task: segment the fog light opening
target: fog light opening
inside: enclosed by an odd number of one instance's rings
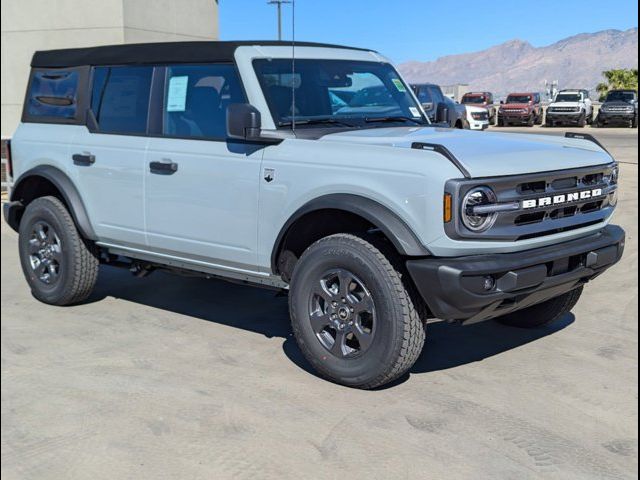
[[[485,291],[490,291],[494,289],[496,284],[495,280],[493,276],[485,276],[483,279],[483,287]]]

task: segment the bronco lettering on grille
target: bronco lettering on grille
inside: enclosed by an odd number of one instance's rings
[[[523,200],[521,204],[522,209],[529,209],[561,205],[599,197],[603,195],[603,188],[596,188],[598,189],[587,190],[565,194],[560,194],[553,196],[543,197],[535,199]]]

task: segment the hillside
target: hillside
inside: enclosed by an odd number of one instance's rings
[[[584,33],[561,40],[551,45],[537,48],[523,40],[512,40],[479,52],[442,57],[432,62],[411,61],[400,65],[399,69],[410,82],[428,81],[444,85],[460,83],[468,83],[471,89],[492,91],[497,95],[503,95],[509,91],[528,90],[543,91],[545,79],[549,81],[558,80],[560,88],[585,88],[592,89],[602,80],[601,71],[613,68],[638,68],[638,28],[633,28],[625,31],[607,30],[594,33]]]

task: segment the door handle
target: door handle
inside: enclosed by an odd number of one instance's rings
[[[89,166],[95,163],[95,155],[84,153],[82,154],[73,154],[72,156],[73,162],[75,165],[82,166]]]
[[[178,164],[169,160],[159,161],[150,162],[149,167],[150,165],[150,173],[156,174],[167,175],[171,175],[177,172],[178,168]]]

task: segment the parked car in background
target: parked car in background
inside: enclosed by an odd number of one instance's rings
[[[483,107],[478,107],[468,104],[463,106],[466,108],[467,120],[470,129],[477,130],[484,130],[488,128],[490,123],[489,117],[489,113],[487,109]]]
[[[566,89],[558,92],[554,100],[547,108],[545,125],[548,127],[553,127],[557,125],[575,125],[582,127],[593,122],[593,107],[588,90],[580,89]]]
[[[486,108],[488,112],[489,123],[494,124],[497,111],[494,101],[493,94],[490,92],[468,92],[463,95],[461,102],[464,106],[482,107]]]
[[[436,84],[424,83],[422,84],[412,84],[411,86],[428,116],[430,120],[435,123],[446,123],[453,128],[468,128],[464,106],[457,104],[452,100],[444,95],[440,87]]]
[[[514,124],[532,126],[535,124],[540,125],[543,119],[543,112],[540,93],[530,92],[512,93],[508,95],[506,101],[501,103],[498,113],[498,126],[508,126]]]
[[[626,125],[636,129],[638,125],[638,98],[636,90],[611,90],[608,94],[598,113],[596,124],[599,128],[609,125]]]

